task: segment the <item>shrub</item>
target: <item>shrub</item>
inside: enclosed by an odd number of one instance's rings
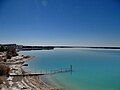
[[[9,76],[10,68],[8,66],[1,64],[0,65],[0,76],[7,75],[5,76]]]

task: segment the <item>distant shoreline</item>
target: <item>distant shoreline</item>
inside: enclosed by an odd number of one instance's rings
[[[24,51],[25,51],[29,50],[27,51],[32,50],[51,50],[59,48],[75,48],[88,49],[108,49],[106,50],[110,49],[115,50],[119,50],[120,48],[120,47],[100,47],[86,46],[22,46],[21,50]]]
[[[74,46],[70,45],[72,46],[68,45],[51,45],[45,46],[41,46],[37,45],[39,46],[24,45],[10,44],[0,44],[0,46],[2,46],[7,47],[5,46],[9,47],[12,47],[16,49],[18,51],[24,51],[37,50],[51,50],[59,48],[81,48],[81,49],[83,48],[88,49],[86,48],[95,49],[111,49],[115,50],[120,49],[120,46]]]

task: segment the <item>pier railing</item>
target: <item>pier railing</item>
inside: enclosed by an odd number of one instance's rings
[[[62,68],[54,70],[45,70],[47,71],[42,74],[47,74],[45,75],[50,74],[53,75],[51,74],[63,73],[72,72],[73,70],[72,66],[71,64],[69,68]]]

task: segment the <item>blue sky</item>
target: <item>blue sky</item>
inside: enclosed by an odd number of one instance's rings
[[[28,45],[81,45],[100,46],[120,46],[120,1],[118,0],[0,0],[0,43],[14,43]]]

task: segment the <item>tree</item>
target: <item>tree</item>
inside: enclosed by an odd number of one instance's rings
[[[0,46],[0,52],[3,52],[4,50],[4,46]]]

